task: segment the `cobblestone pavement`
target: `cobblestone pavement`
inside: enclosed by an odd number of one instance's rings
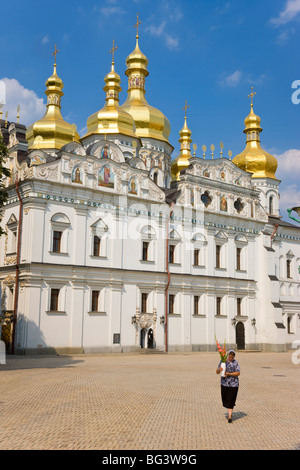
[[[240,386],[232,424],[227,423],[226,410],[222,407],[220,395],[220,377],[215,372],[218,362],[218,353],[118,354],[38,357],[8,356],[5,365],[0,365],[0,450],[15,449],[19,450],[50,449],[83,450],[87,449],[110,450],[212,450],[230,449],[293,450],[300,449],[299,421],[300,415],[300,366],[292,363],[292,351],[286,353],[238,352],[236,356],[241,368]]]

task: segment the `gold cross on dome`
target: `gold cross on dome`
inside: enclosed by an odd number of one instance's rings
[[[138,27],[140,23],[141,25],[141,21],[139,21],[139,13],[137,13],[137,22],[134,26],[137,30],[137,32],[136,36],[138,37]]]
[[[187,105],[187,101],[185,99],[185,106],[181,109],[185,110],[185,119],[187,116],[187,109],[190,108],[190,105]]]
[[[53,53],[51,54],[55,56],[55,64],[53,65],[56,65],[56,56],[58,52],[59,52],[61,51],[56,48],[56,43],[55,45],[55,49]]]
[[[253,107],[253,98],[255,94],[256,96],[256,92],[253,92],[253,88],[254,88],[252,85],[251,90],[251,94],[248,95],[248,98],[251,97],[251,107]]]
[[[110,54],[112,54],[112,63],[114,63],[114,52],[117,50],[118,46],[115,46],[115,40],[113,40],[113,46],[111,50],[110,49]]]

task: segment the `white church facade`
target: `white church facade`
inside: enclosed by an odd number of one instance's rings
[[[166,117],[144,100],[148,60],[140,50],[137,35],[136,48],[127,58],[128,96],[124,104],[119,106],[120,78],[113,66],[105,79],[106,104],[100,111],[88,118],[86,136],[80,137],[73,126],[63,120],[60,110],[63,84],[55,69],[46,83],[47,104],[45,116],[27,129],[22,125],[1,120],[1,133],[9,149],[11,176],[7,181],[8,200],[2,211],[2,225],[6,233],[0,240],[1,330],[9,336],[9,347],[17,354],[129,352],[145,348],[166,351],[215,351],[215,338],[233,348],[285,352],[300,336],[300,226],[282,221],[279,210],[279,181],[275,176],[277,161],[260,147],[260,118],[254,114],[252,96],[250,113],[245,120],[246,149],[233,159],[197,157],[191,153],[191,134],[185,117],[179,140],[181,147],[179,156],[172,161],[173,148],[169,141],[170,126]]]

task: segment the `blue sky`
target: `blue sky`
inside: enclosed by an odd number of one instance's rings
[[[187,114],[193,141],[198,147],[197,155],[201,156],[201,146],[215,144],[217,157],[220,142],[224,142],[224,156],[231,150],[234,156],[245,148],[244,121],[250,109],[249,95],[252,84],[257,94],[254,99],[254,110],[261,118],[262,131],[261,140],[263,148],[277,157],[279,164],[277,176],[281,181],[281,212],[286,220],[286,208],[300,205],[300,103],[300,93],[296,93],[300,85],[300,0],[128,0],[92,0],[80,1],[52,0],[50,4],[35,0],[17,1],[2,5],[2,15],[9,20],[1,22],[0,79],[6,83],[6,102],[2,112],[9,112],[8,120],[15,120],[17,105],[21,106],[20,121],[28,125],[42,116],[45,110],[45,81],[52,73],[54,43],[60,50],[57,59],[57,72],[64,82],[64,96],[62,100],[62,114],[65,119],[76,124],[80,135],[84,135],[87,117],[102,108],[105,102],[104,77],[110,69],[112,40],[116,40],[115,67],[122,80],[121,104],[125,101],[127,91],[126,58],[135,47],[135,24],[138,11],[142,22],[139,29],[141,51],[149,58],[149,75],[146,81],[146,97],[149,103],[163,111],[171,123],[170,143],[175,147],[173,157],[177,157],[179,148],[178,140],[184,119],[183,107],[186,99],[190,107]]]

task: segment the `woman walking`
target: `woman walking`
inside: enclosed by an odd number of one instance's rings
[[[222,403],[224,407],[228,409],[228,422],[231,423],[232,421],[232,415],[233,409],[235,405],[239,386],[240,367],[238,363],[235,359],[235,352],[232,350],[230,350],[226,362],[226,369],[225,376],[221,378],[221,391]],[[223,370],[221,369],[221,360],[215,373],[219,374]]]

